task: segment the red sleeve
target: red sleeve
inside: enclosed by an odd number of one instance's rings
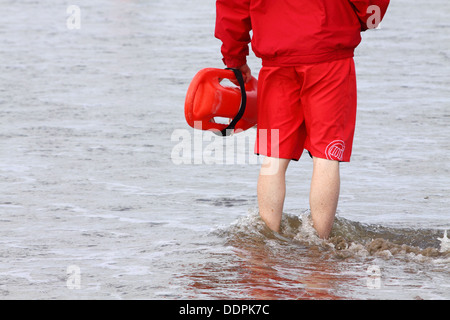
[[[223,62],[228,66],[226,67],[235,68],[240,67],[246,63],[246,58],[249,53],[249,48],[251,24],[250,13],[250,0],[216,0],[216,16],[215,37],[222,41],[221,51],[223,56]]]
[[[382,20],[386,12],[390,2],[390,0],[349,0],[353,7],[361,23],[361,27],[362,31],[369,29],[373,29],[377,27]]]

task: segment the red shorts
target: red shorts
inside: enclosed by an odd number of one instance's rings
[[[355,68],[353,58],[349,58],[318,64],[310,64],[291,67],[263,67],[259,73],[258,88],[258,111],[257,138],[255,146],[255,153],[278,158],[299,160],[305,148],[312,156],[326,159],[349,162],[351,156],[356,117],[356,83]]]

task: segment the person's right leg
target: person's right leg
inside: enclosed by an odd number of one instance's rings
[[[339,196],[340,182],[339,163],[350,161],[356,117],[356,84],[355,71],[353,59],[349,58],[313,65],[305,71],[307,81],[304,82],[302,99],[307,135],[305,147],[313,157],[313,173],[311,181],[310,202],[311,214],[314,226],[320,238],[328,238],[330,234],[334,221]]]
[[[331,232],[334,221],[336,211],[338,202],[340,187],[340,179],[339,162],[337,161],[313,157],[313,173],[311,181],[310,200],[311,217],[313,221],[313,225],[317,232],[320,238],[327,239]]]

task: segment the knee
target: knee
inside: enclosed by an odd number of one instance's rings
[[[284,175],[287,169],[290,159],[285,159],[269,157],[266,157],[263,161],[261,168],[260,175],[266,175],[270,176],[279,175]]]

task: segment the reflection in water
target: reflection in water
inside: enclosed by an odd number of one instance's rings
[[[301,261],[301,251],[298,252],[300,258],[289,263],[286,259],[277,259],[268,255],[262,250],[258,251],[254,248],[247,251],[242,249],[236,251],[236,259],[235,263],[213,264],[208,264],[201,270],[190,275],[191,289],[195,291],[195,296],[205,297],[217,299],[310,299],[338,299],[345,298],[334,293],[342,281],[349,283],[358,279],[342,275],[334,268],[332,263],[318,259],[312,265],[311,260],[307,258]]]
[[[239,275],[239,282],[245,290],[241,293],[251,299],[340,299],[341,297],[335,294],[336,286],[342,281],[348,282],[356,279],[351,279],[347,277],[342,277],[330,261],[322,261],[319,259],[313,259],[305,255],[305,250],[299,250],[289,253],[281,259],[263,249],[259,251],[255,246],[246,250],[241,250],[237,255],[242,259],[236,269]]]

